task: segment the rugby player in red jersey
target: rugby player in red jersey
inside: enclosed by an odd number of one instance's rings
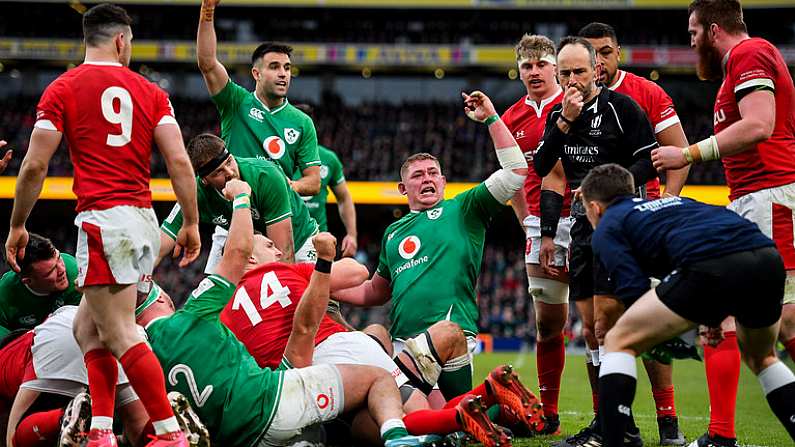
[[[533,299],[536,318],[537,336],[537,361],[539,388],[545,418],[544,433],[552,434],[559,431],[558,401],[561,378],[565,364],[565,349],[563,331],[568,318],[568,273],[565,266],[570,237],[569,232],[571,225],[568,206],[569,196],[560,218],[554,242],[554,274],[549,274],[541,267],[539,257],[542,240],[540,230],[540,204],[541,178],[529,167],[523,188],[514,195],[511,202],[516,216],[526,233],[525,260],[528,278],[528,291]],[[505,111],[501,118],[513,135],[530,165],[535,151],[542,136],[549,111],[562,100],[563,93],[555,77],[556,60],[554,43],[546,36],[525,34],[516,46],[515,51],[520,78],[527,94]]]
[[[787,275],[779,337],[784,342],[791,357],[795,357],[795,249],[793,223],[795,204],[795,88],[787,66],[779,50],[767,40],[749,37],[738,0],[696,0],[690,4],[688,30],[691,36],[691,45],[699,55],[697,70],[700,79],[723,80],[714,104],[714,135],[688,147],[666,146],[653,151],[653,160],[658,170],[676,169],[693,163],[721,159],[730,192],[730,209],[756,223],[765,235],[773,239],[783,259]],[[723,340],[718,340],[714,353],[704,352],[711,400],[716,397],[727,402],[726,406],[712,405],[710,431],[699,440],[699,446],[732,446],[737,443],[734,428],[734,412],[740,363],[733,318],[722,323]],[[719,424],[712,423],[717,417]]]
[[[170,173],[177,198],[185,214],[185,222],[178,235],[175,256],[184,247],[185,256],[181,264],[186,265],[198,256],[200,248],[194,174],[183,144],[182,136],[166,93],[128,68],[131,52],[131,19],[123,9],[107,3],[90,8],[83,16],[83,29],[86,46],[85,62],[60,76],[47,87],[37,107],[37,119],[17,181],[14,205],[6,247],[6,258],[13,269],[19,271],[18,260],[24,258],[28,236],[25,223],[40,193],[50,159],[65,135],[75,172],[73,189],[77,197],[78,259],[78,286],[84,289],[85,296],[75,321],[75,331],[87,366],[93,413],[88,447],[116,446],[116,439],[112,431],[117,358],[152,420],[157,436],[150,446],[185,446],[187,442],[177,423],[166,395],[163,374],[157,359],[136,329],[133,315],[136,299],[136,284],[149,278],[159,249],[159,231],[156,217],[151,207],[150,176],[151,149],[154,143],[160,149]]]

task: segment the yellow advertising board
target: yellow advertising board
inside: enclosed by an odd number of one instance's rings
[[[363,205],[406,205],[406,199],[397,191],[397,182],[382,182],[348,181],[347,183],[355,203]],[[724,186],[686,186],[682,195],[704,202],[717,205],[728,205],[728,189]],[[72,177],[53,177],[46,179],[41,194],[41,198],[47,200],[74,200],[75,196],[72,192]],[[175,197],[169,179],[152,179],[151,186],[154,201],[174,201]],[[2,176],[0,180],[0,199],[13,199],[16,181],[16,177]],[[450,198],[476,185],[475,183],[448,183],[445,192],[446,197]],[[329,194],[329,203],[335,203],[334,195]]]

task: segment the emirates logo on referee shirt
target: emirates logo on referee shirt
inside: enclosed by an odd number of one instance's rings
[[[419,250],[421,246],[421,240],[416,236],[412,235],[408,236],[401,241],[398,247],[399,255],[405,259],[412,259],[416,255]]]

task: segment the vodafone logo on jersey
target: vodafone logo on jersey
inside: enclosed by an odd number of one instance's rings
[[[408,236],[401,241],[398,247],[399,255],[405,259],[412,259],[416,255],[419,250],[421,246],[421,242],[419,238],[412,235]]]
[[[263,148],[266,153],[270,158],[275,159],[280,159],[285,153],[285,143],[280,137],[276,136],[272,136],[265,139],[263,143]]]

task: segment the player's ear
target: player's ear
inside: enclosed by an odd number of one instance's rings
[[[402,181],[398,183],[398,190],[401,195],[406,195],[407,193],[406,187],[404,183]]]
[[[260,77],[258,68],[257,68],[256,65],[252,66],[251,71],[251,72],[253,79],[254,77],[255,82],[259,80],[259,76]]]

